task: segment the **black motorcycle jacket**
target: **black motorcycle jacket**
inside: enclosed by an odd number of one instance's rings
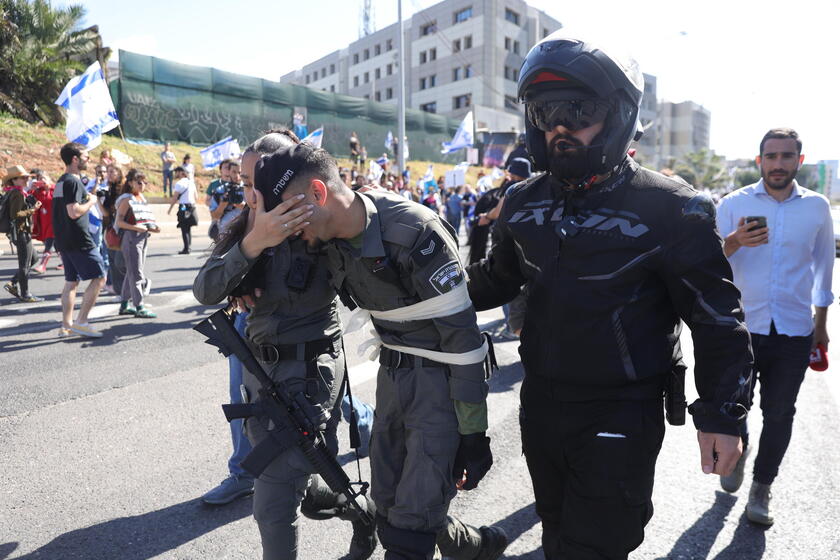
[[[687,185],[643,168],[628,158],[610,178],[584,192],[568,191],[547,173],[509,187],[497,226],[498,234],[487,259],[468,267],[470,294],[476,310],[491,309],[511,300],[527,282],[530,295],[519,349],[526,374],[552,379],[556,398],[569,401],[635,399],[661,395],[665,376],[670,371],[683,320],[691,329],[695,350],[695,385],[700,398],[689,408],[698,430],[737,435],[737,427],[749,404],[749,387],[753,356],[737,289],[716,228],[712,200]]]

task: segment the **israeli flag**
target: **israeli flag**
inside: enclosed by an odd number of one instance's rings
[[[458,128],[451,142],[443,142],[441,154],[448,154],[463,148],[472,147],[474,143],[473,126],[473,114],[471,110],[466,115],[464,119]]]
[[[384,168],[379,165],[376,161],[370,160],[369,163],[369,169],[368,178],[374,181],[379,181],[384,173]]]
[[[98,146],[101,142],[101,135],[119,125],[119,121],[100,65],[98,61],[90,65],[83,74],[70,80],[54,103],[67,110],[66,135],[69,141],[84,145],[89,150]]]
[[[324,128],[320,127],[302,139],[301,141],[308,143],[316,148],[321,148],[323,136]]]
[[[241,150],[237,140],[229,136],[216,143],[201,150],[200,152],[203,168],[208,169],[216,166],[226,159],[238,159],[241,154]]]
[[[385,142],[384,143],[384,147],[389,150],[393,150],[393,140],[394,138],[391,130],[389,130],[386,136]]]

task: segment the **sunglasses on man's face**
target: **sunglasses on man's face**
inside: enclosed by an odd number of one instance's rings
[[[612,104],[608,101],[600,99],[580,99],[582,100],[544,101],[533,101],[526,103],[526,115],[532,125],[545,132],[549,132],[560,126],[572,131],[582,130],[605,120],[612,108]]]

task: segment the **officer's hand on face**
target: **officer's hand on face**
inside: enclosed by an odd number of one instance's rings
[[[698,440],[701,456],[701,470],[706,474],[730,475],[742,453],[742,442],[740,437],[731,435],[698,431]]]
[[[490,438],[485,436],[485,432],[461,435],[458,450],[455,459],[453,470],[453,475],[456,481],[456,487],[460,490],[470,490],[474,489],[490,469],[493,463],[492,453],[490,447]]]
[[[283,202],[269,212],[265,211],[263,195],[256,188],[254,192],[257,200],[253,227],[243,240],[241,246],[243,254],[250,259],[256,258],[264,249],[278,245],[291,236],[296,234],[309,224],[306,219],[312,215],[312,204],[297,205],[304,198],[303,194],[297,195]]]
[[[747,223],[745,217],[741,217],[736,230],[730,234],[730,238],[734,239],[738,247],[755,247],[769,242],[769,229],[766,227],[757,228],[753,222]]]

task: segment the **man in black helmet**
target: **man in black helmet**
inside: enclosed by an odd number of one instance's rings
[[[698,432],[703,473],[730,473],[742,451],[737,429],[747,410],[752,355],[737,291],[716,230],[712,201],[688,186],[638,166],[626,153],[639,128],[637,119],[642,92],[642,76],[634,62],[618,60],[590,44],[552,34],[531,49],[520,71],[519,96],[526,109],[526,144],[538,174],[508,189],[497,225],[498,233],[488,258],[468,268],[470,295],[477,310],[492,308],[511,300],[528,284],[528,303],[520,351],[525,372],[521,395],[521,427],[524,449],[543,526],[543,549],[547,559],[624,558],[644,540],[644,528],[651,517],[654,468],[664,433],[663,394],[672,370],[679,366],[680,318],[691,328],[696,350],[695,381],[699,397],[689,408]]]

